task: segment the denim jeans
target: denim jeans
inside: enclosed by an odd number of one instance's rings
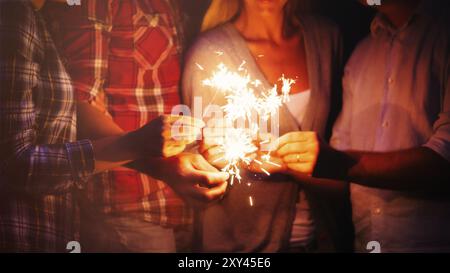
[[[94,212],[94,210],[82,212],[81,225],[81,252],[131,253],[169,253],[176,252],[176,247],[174,230],[170,228],[165,228],[155,224],[143,220],[141,215],[131,213],[122,215],[107,215]]]

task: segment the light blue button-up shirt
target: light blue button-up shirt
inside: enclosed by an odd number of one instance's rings
[[[343,81],[344,89],[343,109],[333,131],[332,146],[340,150],[354,150],[380,152],[394,151],[416,147],[426,146],[450,161],[450,44],[448,19],[439,20],[423,5],[403,27],[396,29],[380,14],[372,22],[371,35],[361,42],[347,64]],[[450,251],[450,198],[438,198],[419,193],[408,193],[376,189],[351,184],[351,196],[356,236],[356,251],[366,251],[367,242],[376,241],[380,243],[382,252],[407,252]]]

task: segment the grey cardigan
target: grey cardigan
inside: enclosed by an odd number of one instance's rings
[[[295,205],[298,197],[299,185],[287,177],[272,177],[262,180],[251,177],[245,177],[242,185],[234,184],[223,200],[210,205],[205,209],[196,226],[200,228],[202,243],[201,251],[212,252],[275,252],[282,251],[288,246],[291,229],[295,214]],[[202,34],[194,44],[187,55],[183,79],[183,102],[196,112],[199,105],[193,105],[195,96],[203,98],[203,110],[210,103],[224,106],[225,98],[208,87],[202,84],[202,80],[210,76],[210,72],[221,62],[236,70],[244,60],[250,75],[253,79],[259,79],[267,89],[271,87],[262,73],[250,52],[244,39],[232,24],[228,23]],[[330,107],[330,102],[333,90],[333,84],[338,80],[341,63],[341,43],[338,29],[331,23],[321,18],[310,16],[303,16],[301,20],[301,29],[305,42],[311,92],[310,101],[304,119],[302,130],[315,131],[324,136],[326,130]],[[284,105],[280,111],[280,135],[299,129],[295,120]],[[254,207],[249,206],[248,201],[249,194],[254,198]],[[250,188],[244,184],[250,180],[254,182]],[[217,54],[220,50],[224,55]]]

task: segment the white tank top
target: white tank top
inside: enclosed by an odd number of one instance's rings
[[[300,128],[309,102],[311,92],[312,91],[308,90],[302,92],[294,94],[289,96],[290,100],[290,101],[286,102],[286,106],[287,106],[290,112],[296,120]]]

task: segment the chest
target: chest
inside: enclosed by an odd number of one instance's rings
[[[292,88],[292,93],[297,93],[309,89],[308,69],[307,66],[306,52],[304,43],[300,40],[294,42],[282,45],[275,45],[264,42],[248,42],[249,48],[259,67],[270,84],[280,84],[279,80],[283,75],[287,78],[296,80],[296,82]]]

